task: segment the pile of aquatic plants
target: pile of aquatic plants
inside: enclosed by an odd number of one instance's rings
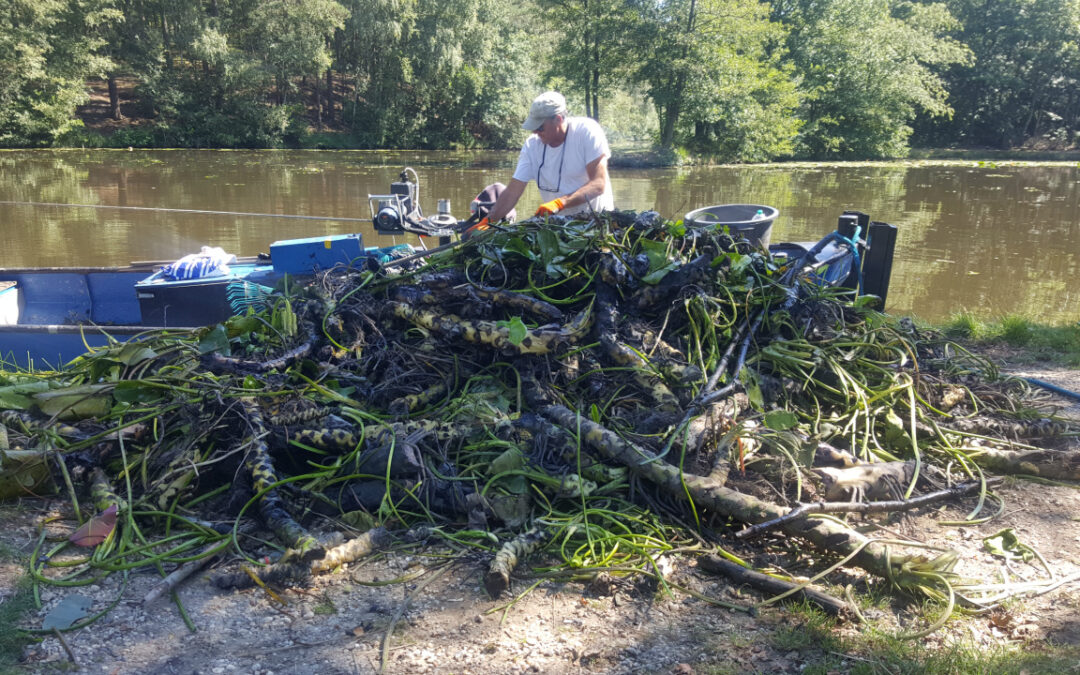
[[[728,550],[740,546],[744,558],[788,540],[808,543],[818,551],[816,572],[856,567],[894,587],[954,602],[953,553],[855,531],[838,511],[894,512],[970,493],[977,501],[966,522],[985,520],[995,499],[983,469],[1071,480],[1080,478],[1076,454],[1061,449],[1074,431],[1034,407],[1024,383],[1003,379],[982,359],[873,309],[874,299],[820,284],[821,262],[774,258],[715,229],[694,229],[655,215],[616,212],[582,219],[532,220],[484,233],[445,251],[385,265],[331,268],[311,283],[256,299],[244,314],[193,335],[156,335],[94,351],[57,373],[4,372],[0,400],[9,456],[42,461],[85,525],[69,540],[50,542],[44,531],[29,571],[38,583],[88,584],[109,573],[149,566],[178,572],[227,552],[243,561],[241,571],[216,577],[221,586],[294,581],[386,547],[440,545],[464,558],[486,560],[486,587],[495,596],[505,590],[523,558],[542,576],[640,575],[665,584],[661,557],[676,552],[707,552],[743,563]]]

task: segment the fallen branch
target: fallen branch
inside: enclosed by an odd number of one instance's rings
[[[204,556],[183,564],[156,584],[143,598],[143,607],[146,608],[162,596],[173,591],[184,581],[217,558],[218,554],[206,555],[215,548],[220,548],[220,544],[216,543],[206,547],[195,555]]]
[[[1001,450],[985,447],[965,448],[972,460],[981,467],[998,473],[1009,474],[1027,474],[1046,478],[1062,480],[1080,480],[1080,453],[1049,450],[1011,451]]]
[[[789,582],[751,570],[715,555],[706,555],[698,559],[699,567],[709,572],[726,576],[740,584],[748,585],[763,592],[775,594],[790,593],[786,598],[791,601],[804,600],[819,607],[829,615],[842,618],[857,617],[848,603],[811,587]]]
[[[608,459],[625,465],[632,472],[652,482],[677,499],[691,499],[698,508],[704,508],[745,523],[755,524],[778,518],[785,514],[783,507],[725,487],[705,477],[681,472],[679,468],[665,462],[649,450],[626,441],[613,432],[561,405],[549,405],[541,409],[541,414],[567,429],[580,429],[581,441]],[[785,522],[780,526],[789,535],[805,539],[820,549],[851,557],[853,563],[874,575],[890,580],[900,586],[918,587],[926,584],[926,577],[913,573],[908,564],[916,560],[910,556],[894,556],[888,547],[869,538],[844,524],[831,519],[804,518]],[[920,562],[922,568],[936,569],[938,560]],[[952,558],[949,551],[939,557],[943,563]]]
[[[811,513],[876,513],[906,511],[922,506],[971,493],[981,488],[982,483],[972,482],[937,491],[906,500],[893,500],[869,502],[821,502],[801,504],[784,515],[774,519],[754,525],[735,534],[736,538],[744,539],[753,537],[765,531],[805,517]],[[987,485],[1002,482],[1000,478],[987,480]]]

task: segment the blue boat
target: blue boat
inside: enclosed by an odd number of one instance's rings
[[[51,268],[0,268],[0,365],[37,369],[54,370],[91,349],[132,338],[149,330],[175,329],[179,332],[224,321],[246,302],[236,294],[250,293],[254,300],[268,292],[286,276],[305,277],[340,264],[355,265],[366,261],[385,262],[395,255],[411,252],[413,247],[364,248],[359,234],[352,234],[279,241],[271,245],[268,258],[234,258],[223,269],[182,279],[169,272],[175,263],[145,262],[119,267]]]

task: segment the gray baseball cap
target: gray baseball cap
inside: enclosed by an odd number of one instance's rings
[[[534,131],[538,128],[548,119],[557,115],[566,115],[567,111],[565,99],[560,93],[553,91],[547,91],[536,97],[531,105],[528,117],[523,124],[522,128],[529,131]]]

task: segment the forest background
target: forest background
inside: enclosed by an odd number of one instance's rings
[[[1071,149],[1077,144],[1080,109],[1080,0],[771,0],[143,0],[6,0],[0,4],[0,147],[286,147],[454,149],[516,147],[524,134],[519,127],[532,96],[549,87],[566,92],[573,112],[599,118],[614,143],[653,145],[669,156],[733,162],[886,158],[904,157],[912,147]],[[78,113],[93,79],[108,83],[109,117],[118,122],[105,133],[85,126]],[[131,90],[121,106],[121,85]]]

